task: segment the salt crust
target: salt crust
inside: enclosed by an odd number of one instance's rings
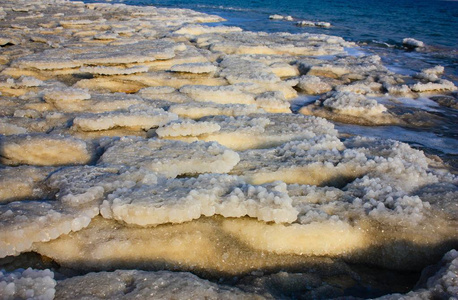
[[[217,71],[217,67],[210,63],[187,63],[183,64],[180,64],[172,66],[170,70],[174,72],[195,73],[193,74],[207,73],[211,73]]]
[[[99,165],[126,165],[145,168],[152,171],[159,173],[171,178],[184,174],[219,173],[225,173],[230,171],[239,161],[239,157],[237,153],[215,143],[195,142],[190,144],[179,141],[174,141],[154,139],[146,139],[131,137],[124,137],[108,145],[107,149],[98,162]]]
[[[196,101],[203,102],[213,102],[221,104],[253,104],[255,103],[253,95],[242,91],[236,87],[232,86],[215,86],[193,85],[189,85],[181,87],[180,92],[187,95]]]
[[[56,168],[50,167],[17,166],[19,167],[7,167],[0,170],[0,203],[6,203],[16,200],[43,199],[46,195],[45,187],[44,189],[41,184],[49,174],[49,173]]]
[[[243,30],[239,27],[231,26],[209,26],[203,25],[194,24],[190,25],[187,25],[179,29],[174,32],[176,34],[197,35],[207,34],[212,33],[221,33],[236,32],[240,32]]]
[[[223,52],[227,54],[266,54],[271,55],[275,54],[286,55],[322,55],[344,53],[343,47],[352,47],[352,43],[345,42],[342,38],[330,36],[306,33],[302,34],[274,33],[254,32],[236,32],[234,33],[221,34],[212,36],[207,36],[206,39],[201,39],[199,45],[205,45],[210,46],[210,50]]]
[[[71,137],[67,137],[58,135],[38,134],[28,135],[15,135],[1,138],[2,145],[1,154],[1,163],[11,165],[25,164],[46,166],[47,165],[61,165],[84,164],[88,163],[92,157],[92,150],[85,141]]]
[[[214,116],[219,115],[234,116],[247,115],[257,113],[264,113],[265,111],[256,107],[256,105],[232,104],[221,104],[210,102],[201,103],[199,102],[192,102],[188,103],[171,105],[168,111],[176,114],[183,118],[198,119],[207,116]]]
[[[232,117],[222,116],[204,117],[201,121],[213,122],[218,124],[222,128],[217,132],[211,134],[199,136],[198,139],[206,141],[216,141],[221,144],[235,150],[244,150],[254,148],[267,148],[277,146],[289,141],[312,138],[317,135],[325,133],[332,134],[336,134],[332,124],[323,119],[290,114],[253,114],[248,116],[242,116]]]
[[[71,49],[68,48],[64,50],[59,49],[47,50],[39,54],[35,54],[23,57],[11,63],[13,67],[28,68],[33,68],[41,70],[52,70],[88,66],[117,64],[140,63],[149,62],[158,59],[169,59],[175,56],[175,51],[184,50],[186,46],[167,40],[156,40],[152,41],[145,41],[127,45],[122,45],[98,47],[79,48]]]
[[[266,222],[273,221],[277,223],[294,221],[297,217],[297,212],[291,205],[291,200],[282,186],[275,186],[270,188],[246,185],[237,176],[206,174],[196,178],[159,180],[156,185],[144,185],[130,189],[119,189],[108,196],[108,201],[104,201],[101,207],[102,216],[142,226],[150,226],[168,223],[180,223],[200,218],[202,216],[211,216],[218,214],[227,217],[236,217],[249,216]]]
[[[81,72],[86,73],[102,75],[122,75],[139,73],[143,73],[148,72],[149,67],[145,66],[138,66],[129,68],[109,67],[98,66],[96,67],[87,66],[79,69]]]
[[[50,240],[58,238],[61,234],[67,234],[71,231],[77,231],[87,226],[90,222],[99,212],[98,206],[91,205],[75,208],[68,207],[59,202],[31,201],[21,201],[5,204],[0,206],[1,225],[0,236],[0,257],[4,257],[10,255],[17,255],[31,249],[33,243],[40,242],[46,242]]]
[[[191,120],[187,121],[177,122],[170,123],[161,127],[156,130],[157,135],[160,137],[171,136],[169,137],[184,136],[198,136],[202,134],[207,134],[219,131],[221,127],[218,124],[210,122],[197,122]]]
[[[376,100],[369,99],[361,95],[350,92],[337,92],[332,94],[323,101],[323,106],[330,109],[334,112],[339,114],[343,114],[357,116],[365,115],[366,116],[379,115],[387,110],[385,106],[381,104],[378,104]]]
[[[21,299],[54,300],[56,290],[55,289],[57,283],[54,279],[54,273],[48,269],[44,270],[34,270],[29,268],[25,270],[21,269],[10,272],[0,271],[0,298],[6,300]]]
[[[75,297],[87,299],[131,299],[135,298],[144,299],[150,298],[161,299],[168,299],[173,298],[182,299],[186,298],[201,299],[227,299],[242,298],[263,299],[263,297],[253,294],[244,292],[238,288],[215,284],[200,278],[190,273],[168,272],[170,271],[149,272],[134,270],[119,270],[114,272],[89,273],[87,275],[75,277],[59,282],[56,288],[56,298],[61,299],[74,299]]]
[[[75,129],[85,131],[95,131],[106,130],[118,127],[147,130],[156,127],[169,123],[171,121],[178,119],[178,116],[172,113],[167,112],[162,109],[153,109],[143,106],[132,106],[126,111],[120,111],[107,113],[93,114],[87,114],[76,117],[73,121],[73,125]]]

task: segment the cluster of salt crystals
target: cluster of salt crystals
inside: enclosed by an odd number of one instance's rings
[[[332,110],[337,113],[356,116],[366,115],[379,115],[387,110],[385,106],[381,104],[378,104],[376,100],[370,99],[362,95],[349,92],[337,92],[332,94],[323,101],[323,106],[328,108]]]
[[[209,122],[197,122],[190,120],[184,120],[186,121],[172,122],[167,124],[157,129],[156,132],[159,137],[166,137],[189,136],[198,136],[202,134],[207,134],[217,132],[222,128],[217,123]]]
[[[226,217],[236,217],[249,216],[267,222],[272,221],[280,223],[294,221],[297,217],[297,212],[291,205],[291,200],[285,190],[280,192],[278,188],[268,188],[260,186],[253,186],[247,185],[236,176],[206,174],[196,178],[159,180],[156,185],[143,185],[129,189],[118,189],[108,196],[108,200],[104,201],[101,207],[101,213],[106,218],[111,218],[131,224],[146,226],[157,225],[167,223],[180,223],[200,218],[202,216],[212,216],[216,214]]]
[[[50,300],[54,299],[56,291],[56,282],[54,279],[54,273],[48,269],[44,270],[36,270],[29,268],[25,270],[19,269],[10,273],[4,271],[0,271],[0,298],[5,300],[22,299],[29,299]]]

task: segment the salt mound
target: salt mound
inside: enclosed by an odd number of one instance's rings
[[[381,104],[378,104],[376,100],[372,100],[365,97],[361,95],[349,92],[338,92],[333,94],[329,97],[323,102],[323,106],[330,109],[334,112],[339,114],[343,114],[356,116],[360,116],[364,115],[371,116],[378,115],[386,111],[386,107]]]
[[[443,80],[440,80],[436,83],[432,82],[426,83],[417,83],[412,86],[411,89],[416,92],[440,91],[453,91],[457,90],[457,88],[454,84],[453,82],[447,80],[441,79]]]
[[[291,112],[290,108],[290,104],[285,98],[282,92],[266,92],[256,97],[256,105],[261,108],[270,113],[289,113]]]
[[[346,123],[351,123],[367,125],[380,124],[395,124],[401,122],[390,114],[386,113],[387,109],[383,104],[379,104],[375,99],[370,99],[363,95],[350,92],[342,92],[340,91],[327,94],[323,101],[318,101],[311,105],[302,107],[299,111],[301,114],[318,116]]]
[[[126,165],[140,167],[162,174],[168,177],[175,177],[182,174],[219,173],[225,173],[231,170],[239,161],[239,157],[237,153],[215,143],[195,142],[190,144],[178,141],[174,141],[154,139],[144,139],[132,137],[124,137],[110,144],[105,152],[99,160],[98,164],[111,165]]]
[[[25,164],[38,165],[58,165],[87,164],[92,158],[92,151],[90,147],[85,141],[74,138],[57,135],[37,134],[32,135],[22,135],[3,137],[1,140],[2,145],[1,152],[1,163],[11,165]]]
[[[307,94],[320,94],[328,92],[332,90],[331,86],[325,82],[321,81],[320,77],[309,75],[304,75],[306,76],[301,76],[299,80],[298,87],[302,90]]]
[[[56,283],[54,279],[54,273],[47,269],[45,270],[34,270],[30,268],[24,270],[20,269],[13,272],[0,271],[0,298],[5,300],[22,299],[31,299],[50,300],[54,299],[56,290],[55,291]]]
[[[149,109],[148,107],[138,106],[132,106],[126,111],[121,111],[97,114],[87,114],[76,117],[73,121],[74,126],[77,130],[88,131],[93,131],[106,130],[118,127],[122,127],[134,129],[141,129],[146,130],[163,125],[178,118],[175,114],[167,112],[162,109]]]
[[[103,203],[101,207],[102,216],[137,225],[148,226],[170,223],[180,223],[200,218],[202,216],[211,216],[218,214],[227,217],[237,217],[248,216],[268,222],[273,221],[277,223],[295,221],[298,212],[291,206],[291,200],[281,187],[268,188],[260,186],[253,186],[247,185],[235,176],[207,174],[196,178],[186,179],[175,179],[161,180],[155,185],[142,185],[127,189],[119,189],[108,196],[108,200]]]
[[[171,105],[168,111],[176,114],[183,118],[198,119],[207,116],[214,116],[218,115],[233,116],[247,115],[257,113],[264,113],[265,111],[261,109],[258,109],[256,105],[232,104],[221,104],[210,102],[201,103],[197,102],[192,102],[188,103]]]
[[[131,299],[136,298],[147,299],[145,298],[166,299],[175,298],[180,299],[184,298],[203,299],[233,299],[234,297],[249,298],[258,296],[254,294],[246,293],[237,288],[233,287],[219,285],[200,278],[190,273],[184,273],[165,271],[153,272],[149,272],[134,270],[119,270],[114,272],[89,273],[83,276],[79,276],[64,280],[59,282],[56,288],[56,298],[60,299],[89,298]]]

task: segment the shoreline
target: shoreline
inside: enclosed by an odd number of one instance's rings
[[[439,156],[417,150],[416,143],[428,138],[427,149],[448,151],[436,131],[449,125],[458,109],[455,83],[444,78],[444,68],[438,65],[409,75],[390,71],[378,55],[354,55],[354,43],[329,35],[249,32],[235,26],[209,26],[203,23],[221,21],[220,17],[185,9],[148,7],[49,0],[36,2],[0,0],[0,47],[0,270],[0,297],[65,299],[79,295],[106,297],[192,297],[275,299],[281,297],[347,297],[374,298],[383,296],[440,297],[454,294],[453,272],[458,264],[456,225],[457,178]],[[413,147],[395,140],[402,130],[408,133],[426,131],[413,137]],[[428,282],[419,275],[426,266],[442,262]],[[359,135],[366,130],[378,133],[376,128],[395,128],[378,139]],[[364,129],[346,132],[332,122]],[[292,110],[299,96],[311,99]],[[445,132],[446,141],[456,141],[452,129]]]

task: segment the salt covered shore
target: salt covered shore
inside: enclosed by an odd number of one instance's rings
[[[458,179],[441,160],[398,141],[339,134],[331,121],[368,126],[392,124],[415,128],[417,112],[406,111],[402,99],[437,96],[456,102],[455,84],[443,78],[444,67],[438,66],[411,76],[389,72],[378,56],[352,55],[355,44],[330,35],[247,32],[238,27],[210,26],[202,23],[223,21],[220,17],[183,9],[126,6],[122,4],[89,4],[59,0],[19,1],[0,0],[0,269],[0,299],[55,299],[210,298],[288,298],[321,299],[364,295],[386,299],[448,298],[458,294],[457,224]],[[319,100],[295,110],[290,107],[300,95],[317,95]],[[420,277],[420,270],[435,263]]]

